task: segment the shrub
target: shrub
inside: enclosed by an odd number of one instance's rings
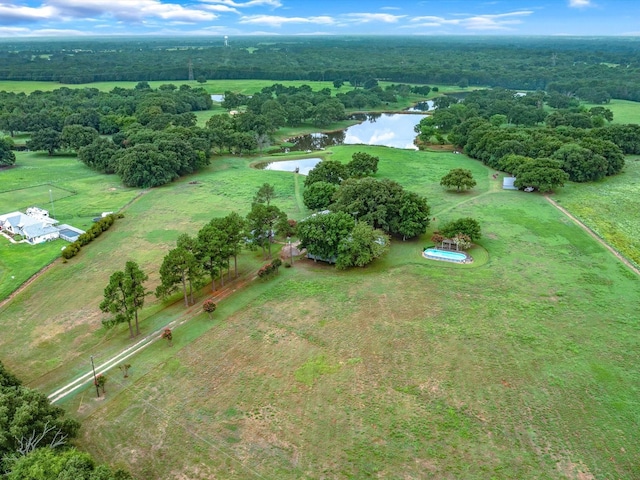
[[[209,317],[210,319],[212,314],[215,310],[216,310],[217,306],[215,302],[211,299],[208,299],[204,301],[203,306],[203,310],[208,313]]]

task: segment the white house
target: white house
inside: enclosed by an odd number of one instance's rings
[[[44,211],[36,212],[37,217],[30,216],[18,211],[0,215],[0,231],[5,231],[13,235],[22,235],[29,244],[37,244],[59,238],[59,230],[53,226],[59,222],[48,217],[48,212]],[[46,212],[45,216],[42,212]]]

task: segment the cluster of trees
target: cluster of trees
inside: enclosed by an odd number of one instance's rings
[[[183,175],[193,173],[210,163],[211,153],[211,143],[208,132],[204,129],[195,126],[187,127],[170,126],[162,130],[153,130],[137,124],[133,124],[110,139],[100,137],[78,150],[78,159],[90,167],[104,173],[117,173],[126,186],[147,188],[159,186],[170,182]]]
[[[303,193],[303,200],[308,209],[315,210],[321,210],[327,208],[332,204],[333,198],[341,183],[348,178],[360,178],[368,176],[373,176],[377,173],[379,158],[364,152],[357,152],[352,155],[352,160],[345,165],[339,162],[331,160],[325,160],[319,163],[315,168],[310,171],[305,180],[305,189]]]
[[[80,426],[79,422],[64,417],[64,410],[51,404],[45,395],[37,391],[26,387],[0,363],[0,409],[3,413],[0,417],[0,473],[6,478],[14,480],[53,480],[62,479],[87,480],[127,480],[132,478],[129,474],[121,470],[114,471],[105,465],[97,465],[90,456],[71,447],[70,441],[77,436]]]
[[[221,151],[241,153],[258,149],[262,151],[271,141],[272,134],[281,127],[293,127],[305,123],[310,123],[320,128],[328,126],[332,123],[346,118],[346,109],[358,109],[373,108],[385,103],[396,102],[398,98],[413,93],[427,95],[431,88],[427,86],[413,87],[406,85],[390,85],[382,89],[374,78],[363,82],[362,87],[332,97],[330,88],[314,91],[307,84],[297,87],[274,84],[251,96],[225,91],[222,106],[229,110],[246,107],[242,114],[213,116],[207,123],[213,146]],[[336,80],[335,85],[339,88],[344,82]],[[353,86],[360,86],[358,82]]]
[[[387,252],[390,244],[390,238],[382,230],[374,229],[372,225],[364,221],[356,222],[352,216],[344,212],[323,211],[312,215],[297,224],[297,233],[302,248],[306,248],[309,256],[315,259],[335,263],[337,268],[344,269],[355,266],[363,267]]]
[[[448,141],[463,148],[466,154],[481,161],[487,165],[516,175],[518,187],[532,187],[545,192],[561,186],[568,180],[582,182],[598,180],[606,176],[618,174],[624,166],[624,155],[638,151],[638,141],[632,138],[639,130],[637,126],[604,125],[614,118],[610,110],[603,107],[596,107],[589,109],[571,108],[556,110],[548,115],[544,108],[550,101],[559,106],[557,96],[536,92],[524,95],[511,91],[501,89],[471,92],[461,103],[454,103],[446,108],[438,108],[433,116],[422,121],[416,128],[422,143],[446,135]]]
[[[192,88],[186,84],[178,87],[172,84],[165,84],[156,89],[151,89],[147,82],[141,82],[131,89],[116,87],[109,92],[102,92],[94,88],[84,88],[72,89],[64,87],[51,91],[36,91],[29,94],[0,91],[0,130],[8,133],[12,136],[20,132],[34,133],[50,129],[58,134],[51,137],[43,148],[33,148],[37,150],[49,150],[52,143],[54,151],[64,147],[76,149],[76,145],[63,144],[62,132],[65,126],[74,126],[89,127],[102,135],[112,135],[128,125],[136,122],[154,129],[162,129],[169,125],[188,126],[195,124],[195,118],[192,112],[212,109],[212,102],[209,94],[203,88]],[[73,141],[74,135],[69,134],[64,137],[65,142]]]
[[[50,92],[35,92],[29,95],[0,92],[0,129],[13,135],[18,132],[29,132],[30,138],[25,145],[28,149],[47,151],[50,156],[60,149],[76,151],[80,161],[101,172],[119,174],[125,185],[146,188],[165,184],[183,175],[194,172],[210,162],[211,148],[210,133],[205,129],[196,127],[196,118],[193,111],[209,109],[212,104],[209,94],[201,89],[193,89],[185,85],[179,88],[171,84],[166,84],[153,91],[146,82],[142,82],[132,89],[114,88],[110,93],[100,92],[96,89],[75,89],[63,88]],[[11,154],[0,153],[1,157],[11,161]],[[6,142],[2,142],[1,153]]]
[[[266,41],[256,37],[236,38],[228,49],[219,39],[148,39],[144,42],[110,39],[87,41],[12,42],[0,55],[0,80],[48,80],[69,83],[127,80],[139,81],[160,80],[187,80],[190,63],[197,79],[232,79],[317,80],[347,82],[360,86],[372,85],[371,79],[382,79],[394,82],[432,84],[456,84],[462,87],[478,85],[528,90],[542,89],[577,96],[587,101],[606,102],[609,97],[640,101],[640,86],[636,80],[640,66],[640,56],[636,41],[625,38],[531,38],[468,37],[455,39],[425,36],[408,38],[342,37],[270,38]]]
[[[163,260],[160,270],[160,284],[156,289],[156,296],[164,298],[181,289],[186,307],[193,302],[194,291],[204,285],[204,280],[207,275],[211,280],[212,290],[215,290],[217,278],[224,286],[225,271],[231,277],[231,258],[234,264],[234,276],[238,275],[237,257],[245,246],[251,249],[262,248],[263,254],[271,259],[271,244],[276,234],[285,237],[292,235],[295,230],[295,222],[288,220],[286,214],[270,202],[275,196],[274,186],[265,183],[257,192],[250,211],[245,218],[234,212],[224,217],[214,218],[200,229],[193,237],[183,233],[178,237],[175,248],[170,250]]]
[[[559,126],[566,126],[578,128],[589,128],[600,127],[613,120],[613,113],[608,108],[602,107],[582,108],[576,98],[555,92],[547,93],[540,91],[522,94],[509,90],[499,88],[490,90],[481,90],[469,92],[460,103],[454,96],[442,96],[437,98],[434,105],[436,109],[431,116],[425,118],[415,127],[419,142],[428,143],[434,140],[444,144],[446,135],[469,119],[480,117],[490,122],[493,126],[498,127],[506,125],[532,127],[543,124],[552,128]],[[549,112],[542,107],[546,105],[556,110]]]
[[[204,284],[204,277],[208,274],[212,284],[212,290],[216,289],[216,278],[224,285],[224,271],[230,272],[230,259],[234,259],[235,273],[237,277],[237,258],[245,242],[245,219],[234,212],[225,217],[214,218],[198,231],[194,237],[184,234],[178,237],[175,248],[171,249],[164,258],[160,270],[160,284],[156,289],[155,293],[157,297],[164,298],[181,289],[186,307],[193,302],[193,292]]]
[[[425,232],[430,220],[430,210],[425,198],[412,192],[406,191],[397,183],[388,179],[379,180],[369,177],[377,172],[378,158],[362,152],[356,152],[347,165],[333,160],[324,160],[311,170],[305,180],[305,187],[303,198],[306,206],[313,210],[329,209],[333,212],[344,212],[354,219],[368,223],[375,229],[380,229],[390,235],[400,236],[404,239],[417,236]]]

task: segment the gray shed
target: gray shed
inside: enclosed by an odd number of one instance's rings
[[[503,180],[503,189],[512,190],[518,190],[518,189],[514,184],[516,177],[504,177]]]

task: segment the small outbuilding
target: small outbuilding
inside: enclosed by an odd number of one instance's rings
[[[503,189],[510,190],[518,190],[518,189],[514,184],[516,177],[504,177],[503,180]]]

